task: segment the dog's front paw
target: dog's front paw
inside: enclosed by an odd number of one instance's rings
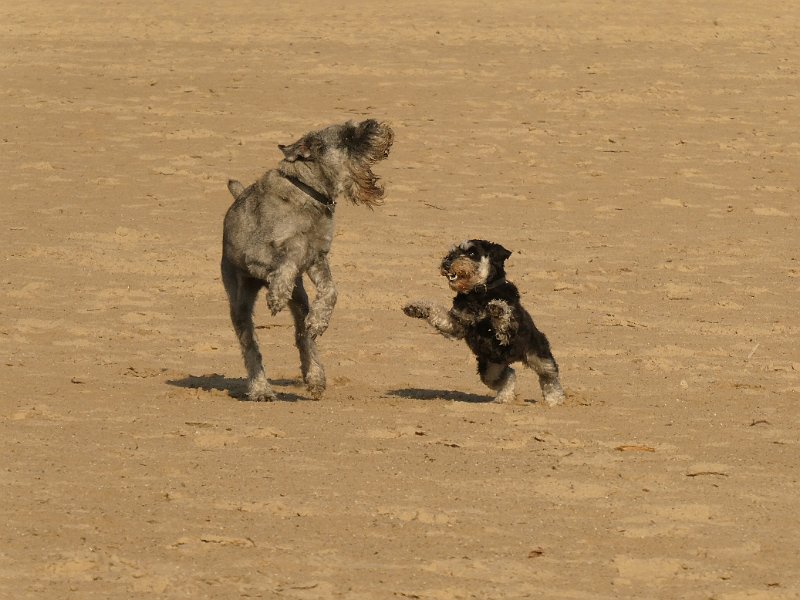
[[[508,304],[501,300],[491,300],[487,305],[487,311],[490,316],[496,319],[500,319],[506,315],[510,312],[510,308]]]
[[[305,329],[306,333],[310,338],[315,339],[323,334],[328,329],[329,322],[318,319],[311,313],[306,317],[305,324]]]
[[[492,300],[486,305],[486,310],[495,331],[495,337],[501,345],[509,345],[511,341],[512,333],[514,326],[512,318],[512,309],[507,303],[501,300]]]
[[[403,311],[406,315],[410,317],[423,319],[427,318],[430,314],[430,307],[425,304],[417,302],[418,303],[410,303],[403,307]]]
[[[267,293],[267,303],[272,315],[275,316],[282,310],[287,306],[288,300],[284,298],[272,293]]]
[[[495,331],[495,337],[498,342],[502,346],[508,346],[511,342],[511,337],[506,332],[502,331]]]

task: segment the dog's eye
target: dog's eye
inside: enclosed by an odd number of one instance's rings
[[[476,259],[478,258],[478,254],[477,250],[473,249],[469,249],[467,253],[467,256],[472,259]]]

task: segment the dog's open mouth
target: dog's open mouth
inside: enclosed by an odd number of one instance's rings
[[[449,270],[442,273],[447,278],[449,287],[453,290],[462,292],[467,291],[469,278],[467,274]]]
[[[475,267],[472,261],[459,257],[452,261],[444,259],[440,267],[440,274],[446,278],[451,289],[455,291],[466,292],[471,287],[472,283],[476,276]]]

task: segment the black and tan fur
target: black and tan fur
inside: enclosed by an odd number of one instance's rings
[[[518,288],[506,279],[504,262],[512,254],[501,245],[483,240],[468,240],[454,247],[443,260],[440,267],[441,274],[447,277],[452,290],[457,293],[450,309],[423,301],[410,303],[402,309],[409,316],[426,320],[441,333],[450,338],[464,339],[477,358],[480,377],[485,384],[497,392],[495,401],[508,402],[515,400],[515,373],[510,364],[520,361],[537,373],[545,402],[551,406],[561,403],[565,397],[559,378],[559,371],[546,336],[537,329],[531,316],[521,305]]]

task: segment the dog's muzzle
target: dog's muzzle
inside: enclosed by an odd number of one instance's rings
[[[458,274],[451,269],[452,265],[451,261],[446,260],[441,263],[440,270],[441,275],[447,278],[450,282],[454,282],[459,278]]]

